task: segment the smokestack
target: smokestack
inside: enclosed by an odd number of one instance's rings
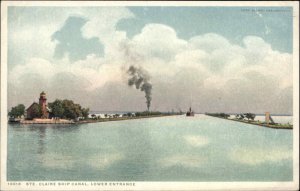
[[[152,84],[149,82],[150,78],[150,77],[146,71],[140,67],[138,68],[134,66],[130,66],[127,72],[129,74],[128,85],[131,86],[135,85],[136,89],[138,89],[144,92],[145,94],[146,102],[147,106],[147,110],[149,111],[151,104],[152,96],[151,98]]]

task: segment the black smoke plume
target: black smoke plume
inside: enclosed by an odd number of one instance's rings
[[[127,72],[128,73],[130,77],[128,80],[128,85],[131,86],[135,85],[136,89],[138,89],[144,92],[145,92],[146,101],[147,105],[148,112],[151,104],[152,97],[151,99],[152,84],[149,82],[150,78],[150,77],[146,71],[139,67],[140,68],[138,68],[134,66],[130,66]]]

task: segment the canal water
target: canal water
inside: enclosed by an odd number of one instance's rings
[[[46,181],[56,181],[60,180],[71,181],[191,181],[292,181],[293,177],[292,154],[292,145],[293,139],[292,130],[283,130],[271,129],[197,114],[195,117],[175,116],[144,119],[74,125],[8,125],[8,146],[7,177],[9,181],[23,181],[27,180]]]

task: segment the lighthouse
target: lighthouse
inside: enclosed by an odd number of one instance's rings
[[[47,102],[46,93],[43,91],[40,93],[39,104],[41,108],[42,115],[41,118],[48,118],[47,104],[46,100]]]

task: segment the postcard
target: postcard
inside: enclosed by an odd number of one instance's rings
[[[245,2],[147,1],[38,1],[34,2],[4,1],[1,5],[1,190],[294,190],[299,190],[299,3],[291,1]]]

